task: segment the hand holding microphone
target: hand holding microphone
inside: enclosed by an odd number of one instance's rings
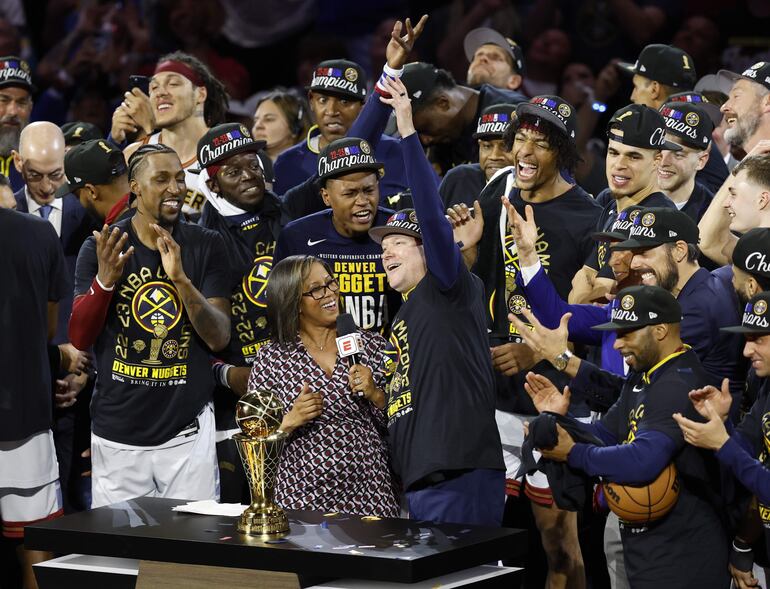
[[[384,392],[374,384],[372,369],[361,364],[362,340],[351,314],[344,313],[337,316],[337,333],[336,344],[340,358],[349,358],[349,384],[352,390],[359,397],[363,397],[382,409],[385,405]]]

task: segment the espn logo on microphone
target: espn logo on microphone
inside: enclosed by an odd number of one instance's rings
[[[352,355],[361,353],[363,348],[361,334],[359,333],[352,333],[336,338],[336,343],[340,357],[347,357]]]

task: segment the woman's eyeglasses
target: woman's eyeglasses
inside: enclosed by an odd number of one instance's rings
[[[336,278],[332,278],[322,285],[313,288],[306,292],[300,293],[304,296],[309,296],[316,300],[321,300],[326,294],[327,288],[332,293],[337,293],[339,290],[339,284]]]

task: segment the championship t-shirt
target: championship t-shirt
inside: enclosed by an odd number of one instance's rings
[[[673,509],[667,515],[645,527],[636,527],[620,524],[627,572],[635,587],[727,587],[719,581],[727,579],[727,538],[717,509],[719,493],[719,468],[711,451],[703,450],[685,443],[681,430],[671,415],[679,413],[692,420],[702,422],[688,396],[689,391],[703,386],[711,381],[692,349],[673,354],[659,363],[657,368],[647,373],[630,372],[619,399],[601,420],[602,425],[621,443],[632,443],[641,431],[656,431],[665,435],[675,442],[674,462],[679,482],[679,496]]]
[[[208,349],[196,333],[176,288],[164,271],[159,251],[148,248],[141,243],[128,219],[113,225],[129,235],[126,248],[132,246],[136,249],[125,265],[122,277],[115,286],[104,327],[94,346],[97,364],[97,377],[91,407],[93,432],[100,437],[123,444],[153,446],[166,442],[192,421],[204,405],[210,401],[214,385]],[[183,269],[193,285],[206,298],[229,298],[231,290],[224,261],[227,255],[221,237],[208,229],[181,221],[172,229],[172,236],[180,246]],[[94,237],[84,243],[78,258],[75,281],[75,296],[88,292],[98,269]]]
[[[4,277],[0,295],[0,319],[3,331],[0,343],[0,441],[19,441],[51,427],[52,411],[52,391],[47,344],[48,325],[47,302],[57,302],[66,296],[71,285],[60,241],[51,223],[41,218],[7,209],[0,208],[0,273]]]
[[[366,234],[359,238],[351,238],[340,235],[332,223],[332,210],[325,210],[294,221],[284,227],[278,240],[274,258],[274,264],[291,255],[312,255],[324,260],[331,268],[340,285],[340,296],[344,312],[351,314],[359,328],[386,331],[400,303],[401,296],[388,286],[382,260],[382,248]],[[383,208],[378,208],[373,226],[384,225],[392,212]]]

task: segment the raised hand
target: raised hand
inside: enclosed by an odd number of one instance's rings
[[[732,396],[729,389],[729,381],[726,377],[722,382],[721,389],[715,387],[710,385],[699,389],[693,390],[689,392],[689,397],[698,413],[705,418],[709,418],[705,406],[705,401],[709,401],[712,406],[719,415],[723,422],[727,419],[733,400]]]
[[[390,97],[380,96],[380,100],[384,103],[392,107],[396,116],[398,131],[403,139],[415,133],[412,117],[411,101],[407,94],[407,89],[401,80],[397,78],[393,79],[385,77],[383,83],[387,91],[390,93]]]
[[[290,411],[284,417],[281,424],[280,429],[287,434],[311,421],[320,415],[323,410],[323,398],[321,394],[311,391],[310,387],[308,383],[303,383],[303,386]]]
[[[184,281],[187,277],[183,268],[181,256],[181,248],[168,231],[157,224],[151,224],[150,226],[157,234],[156,244],[160,253],[163,267],[167,275],[172,282]]]
[[[673,417],[679,426],[683,434],[684,440],[691,445],[701,448],[716,450],[720,449],[729,438],[729,436],[718,412],[708,399],[703,401],[704,416],[709,420],[705,423],[699,423],[686,418],[679,413],[673,414]]]
[[[453,229],[453,234],[455,242],[462,243],[461,249],[464,250],[476,246],[480,240],[482,236],[484,225],[482,210],[479,201],[475,199],[472,211],[465,203],[457,204],[447,209],[447,217]]]
[[[514,314],[510,313],[508,317],[528,346],[540,357],[552,363],[557,357],[568,349],[568,322],[573,314],[567,313],[561,317],[559,327],[553,330],[544,327],[530,310],[522,307],[522,313],[531,326],[526,324]]]
[[[559,392],[553,383],[545,376],[529,372],[526,376],[525,389],[531,398],[536,409],[541,413],[546,411],[562,415],[566,415],[568,410],[571,396],[569,387],[565,387],[563,394]]]
[[[126,253],[122,251],[128,239],[128,233],[123,233],[116,227],[111,230],[105,224],[101,231],[94,231],[93,233],[96,243],[96,251],[98,263],[97,277],[102,285],[107,288],[113,287],[121,278],[125,264],[134,252],[134,246],[129,247]]]
[[[534,265],[538,260],[536,249],[536,244],[538,236],[537,227],[532,206],[527,204],[525,207],[525,217],[521,216],[506,196],[502,196],[501,201],[507,212],[509,224],[514,241],[516,244],[520,265],[527,266]]]
[[[405,21],[406,35],[402,35],[403,26],[400,20],[395,23],[390,40],[386,48],[386,57],[388,66],[394,69],[398,69],[402,68],[413,48],[415,42],[421,34],[428,19],[428,15],[423,15],[415,27],[413,29],[409,17]]]

